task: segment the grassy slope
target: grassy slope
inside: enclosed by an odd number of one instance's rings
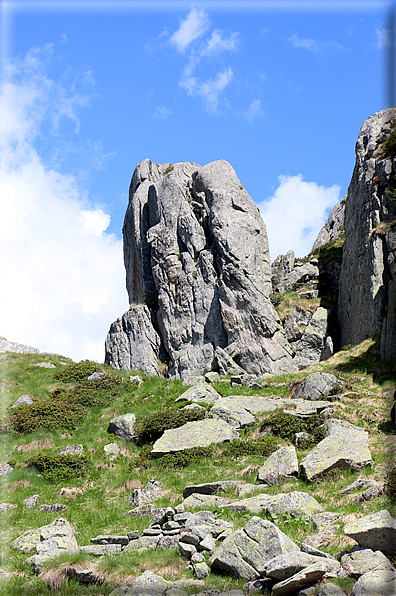
[[[157,506],[181,503],[183,487],[189,484],[219,479],[241,479],[247,482],[255,482],[255,474],[241,477],[241,471],[250,465],[262,464],[263,457],[248,456],[237,459],[220,457],[222,449],[214,448],[213,456],[182,469],[165,469],[159,460],[150,462],[147,468],[135,467],[139,448],[131,444],[123,444],[123,456],[112,464],[104,457],[103,446],[115,439],[107,433],[107,423],[111,417],[132,411],[138,416],[163,409],[165,405],[175,408],[174,399],[185,390],[180,381],[146,377],[140,388],[124,390],[107,406],[100,408],[88,407],[89,414],[77,429],[68,431],[42,430],[23,436],[2,435],[0,462],[14,461],[14,472],[0,478],[0,502],[17,503],[17,508],[0,514],[0,522],[3,536],[1,568],[11,573],[7,580],[0,580],[0,593],[9,595],[29,593],[39,595],[53,592],[36,577],[25,562],[27,557],[9,548],[10,542],[25,531],[47,524],[62,515],[74,526],[78,545],[89,544],[92,537],[106,533],[122,534],[134,529],[142,530],[150,524],[150,520],[125,517],[124,513],[130,509],[128,502],[133,489],[144,485],[147,480],[154,478],[162,482],[165,493]],[[278,377],[267,387],[261,390],[235,389],[225,382],[217,387],[224,394],[287,395],[287,386],[291,380],[315,371],[331,372],[344,378],[351,386],[351,395],[334,404],[338,416],[367,429],[374,465],[360,474],[376,478],[392,464],[395,444],[395,432],[388,421],[396,373],[390,364],[379,360],[378,339],[369,339],[359,346],[339,353],[329,360],[297,374]],[[177,551],[139,555],[129,554],[100,560],[80,555],[74,560],[96,562],[107,580],[100,586],[81,586],[73,581],[67,582],[55,592],[66,595],[109,594],[113,588],[148,568],[168,578],[191,577]],[[54,379],[54,374],[65,368],[53,357],[40,355],[0,354],[1,417],[20,394],[29,394],[41,399],[52,399],[50,391],[65,384]],[[386,508],[395,516],[394,506],[386,495],[362,505],[351,502],[358,493],[340,496],[337,491],[360,475],[337,470],[316,483],[308,484],[300,480],[267,489],[269,494],[294,490],[306,491],[326,506],[326,510],[361,516]],[[25,466],[28,459],[38,452],[53,453],[67,445],[82,443],[94,462],[85,478],[49,483],[33,468]],[[298,542],[315,531],[305,519],[289,519],[285,517],[277,521],[280,528]],[[22,500],[34,494],[40,494],[39,504],[63,503],[69,508],[60,514],[41,513],[37,508],[26,510]],[[352,543],[340,530],[336,540],[327,547],[328,552],[337,556]],[[243,581],[211,575],[208,584],[229,589],[243,586]],[[251,515],[222,513],[222,517],[233,521],[236,527],[242,527]],[[30,364],[45,360],[57,363],[56,369],[30,368]],[[58,495],[63,487],[75,489],[72,497]],[[354,582],[347,579],[337,581],[346,591]],[[244,431],[245,436],[254,433],[254,427]],[[130,371],[117,373],[128,379]],[[227,496],[237,498],[236,492],[229,492]],[[308,452],[299,450],[300,459]]]

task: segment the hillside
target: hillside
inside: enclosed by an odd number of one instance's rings
[[[75,365],[67,358],[38,354],[0,353],[2,424],[1,458],[3,474],[1,478],[2,570],[0,592],[12,596],[18,594],[109,595],[143,593],[138,591],[112,591],[121,586],[129,586],[148,569],[171,582],[190,579],[171,592],[169,583],[160,593],[179,594],[218,594],[223,591],[240,590],[239,594],[271,593],[271,589],[279,580],[248,581],[243,577],[236,578],[212,559],[212,572],[198,583],[177,545],[169,537],[182,535],[179,531],[167,534],[167,548],[134,549],[98,556],[82,551],[47,560],[37,576],[26,561],[35,551],[23,553],[9,545],[26,531],[46,526],[62,516],[71,524],[78,546],[90,545],[92,539],[100,535],[125,536],[137,530],[141,536],[154,520],[149,516],[125,515],[139,503],[139,489],[154,480],[160,483],[151,494],[154,509],[179,506],[183,501],[183,489],[208,482],[237,481],[237,485],[228,485],[211,500],[195,507],[214,512],[217,519],[232,522],[234,531],[245,526],[252,517],[271,521],[299,546],[304,542],[325,553],[339,560],[343,552],[351,550],[357,543],[343,532],[346,524],[385,509],[394,515],[395,476],[388,472],[394,466],[395,428],[390,419],[396,376],[395,368],[379,359],[379,336],[342,351],[326,361],[296,373],[259,379],[249,389],[241,376],[214,378],[210,385],[222,396],[237,395],[269,397],[288,398],[299,381],[313,372],[333,373],[338,379],[331,398],[332,418],[346,421],[367,431],[372,464],[359,470],[334,468],[310,482],[300,477],[278,478],[278,484],[266,484],[257,480],[257,470],[279,446],[290,445],[295,432],[308,429],[313,439],[296,448],[299,464],[324,436],[321,416],[298,417],[283,413],[284,406],[271,413],[257,412],[252,422],[238,429],[239,440],[152,459],[150,445],[176,417],[171,415],[179,411],[178,424],[204,416],[211,407],[207,402],[199,404],[202,409],[182,410],[186,403],[175,401],[188,387],[182,381],[144,375],[87,362]],[[315,499],[320,510],[336,514],[337,520],[320,533],[323,513],[312,517],[312,511],[303,509],[304,513],[270,512],[264,507],[253,514],[229,505],[246,497],[283,495],[297,492],[304,493]],[[125,441],[107,432],[109,420],[127,413],[136,414],[135,442]],[[357,580],[345,564],[342,571],[312,582],[318,588],[330,583],[342,588],[344,594],[350,594]],[[339,492],[357,480],[373,480],[375,499],[356,501],[370,484],[362,482],[349,492]],[[57,456],[58,451],[72,445],[82,445],[83,453]],[[33,396],[33,404],[9,408],[22,395]],[[211,548],[223,548],[218,540],[202,552],[204,561],[210,566]],[[105,454],[104,447],[115,442],[121,449],[115,458]],[[38,502],[28,509],[23,501],[38,494]],[[41,505],[64,505],[53,512],[39,510]],[[87,382],[87,377],[96,371],[106,373],[101,378]],[[142,424],[152,413],[158,415],[148,424]],[[44,362],[54,364],[53,369],[37,366]],[[134,376],[139,374],[144,381],[139,385]],[[388,558],[396,563],[395,553]],[[265,429],[270,433],[258,438]],[[194,505],[184,510],[194,511]]]

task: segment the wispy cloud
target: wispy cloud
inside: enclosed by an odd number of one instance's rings
[[[322,42],[312,38],[302,38],[296,33],[288,39],[291,41],[294,47],[302,48],[313,53],[319,53],[326,49],[333,49],[338,51],[342,51],[346,50],[345,46],[337,42]]]
[[[162,106],[157,106],[153,114],[152,118],[155,119],[162,119],[162,120],[166,119],[172,114],[171,110],[167,109],[165,106],[161,105]]]
[[[376,43],[376,47],[380,50],[389,47],[395,46],[395,33],[389,29],[381,28],[375,28]]]
[[[288,39],[291,41],[295,47],[302,48],[314,53],[319,53],[322,49],[322,44],[316,40],[311,38],[302,38],[296,33]]]
[[[84,358],[104,360],[104,339],[110,323],[127,307],[122,262],[122,242],[113,235],[106,232],[111,218],[101,206],[92,204],[87,193],[70,174],[65,174],[47,164],[38,153],[36,147],[37,137],[48,136],[56,146],[65,119],[72,120],[78,131],[79,107],[89,105],[90,96],[72,84],[67,87],[48,76],[48,70],[53,50],[52,45],[44,48],[35,48],[24,57],[8,65],[0,90],[0,194],[2,198],[0,220],[0,252],[2,256],[2,282],[8,290],[0,295],[0,326],[2,334],[11,340],[36,346],[42,350],[60,353],[78,360]]]
[[[205,48],[201,51],[201,56],[209,56],[220,53],[226,51],[234,51],[238,48],[239,42],[239,35],[236,31],[227,36],[221,30],[215,29],[212,33],[211,37],[207,41]]]
[[[191,76],[191,69],[187,68],[179,83],[181,87],[185,89],[188,94],[192,96],[199,96],[204,100],[207,110],[213,113],[217,111],[219,103],[220,95],[230,83],[234,75],[233,71],[229,66],[222,71],[218,73],[215,79],[209,79],[205,81],[202,81],[198,78]]]
[[[170,43],[175,46],[178,51],[184,52],[192,42],[200,37],[205,33],[209,26],[209,19],[207,13],[202,9],[196,9],[192,7],[186,18],[181,20],[179,28],[170,38]]]
[[[255,119],[259,117],[259,118],[264,116],[264,112],[261,106],[261,100],[259,99],[254,99],[245,111],[241,113],[242,117],[246,118],[250,123]]]
[[[273,260],[278,254],[284,254],[290,249],[294,250],[296,256],[301,257],[308,254],[320,229],[327,219],[329,211],[339,200],[340,188],[337,184],[327,188],[314,182],[304,181],[303,176],[301,174],[294,176],[279,176],[279,185],[272,197],[259,204],[260,211],[267,226],[271,256]]]

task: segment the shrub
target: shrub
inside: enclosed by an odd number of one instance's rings
[[[54,375],[54,379],[67,383],[76,382],[82,381],[95,372],[102,372],[98,364],[92,361],[85,360],[78,363],[73,364],[66,367],[62,370],[58,372]]]
[[[229,457],[239,457],[247,455],[251,455],[268,456],[278,448],[279,442],[277,438],[273,436],[267,436],[254,440],[250,439],[245,441],[237,439],[226,445],[222,450],[222,456]]]
[[[165,469],[181,468],[186,467],[192,463],[198,463],[202,458],[212,457],[213,453],[213,449],[210,445],[209,447],[197,447],[176,452],[164,455],[161,459],[161,466]]]
[[[68,389],[62,388],[54,390],[52,393],[55,398],[62,401],[71,402],[85,406],[101,407],[110,403],[122,392],[126,386],[130,391],[133,386],[127,385],[124,379],[120,376],[116,374],[106,374],[106,376],[97,380],[89,381],[85,379],[72,389]]]
[[[385,492],[391,501],[396,501],[396,468],[391,469],[387,474],[385,486]]]
[[[198,408],[193,408],[189,410],[175,410],[167,409],[144,417],[138,421],[135,427],[135,440],[137,444],[141,445],[154,442],[161,436],[165,430],[179,427],[190,421],[202,420],[205,416],[206,412]]]
[[[67,480],[73,478],[80,478],[84,476],[92,463],[87,455],[76,455],[68,453],[59,455],[51,454],[38,453],[27,462],[28,467],[36,467],[48,482],[55,482],[63,480]]]
[[[388,139],[383,143],[381,150],[381,155],[383,158],[392,157],[392,158],[396,157],[396,131],[394,130],[390,135]],[[395,123],[395,121],[393,121],[393,126]]]
[[[164,170],[163,176],[164,176],[169,173],[173,171],[174,170],[174,166],[173,165],[169,165],[165,171]]]
[[[270,294],[270,300],[273,306],[275,307],[279,305],[282,300],[282,294],[276,292]]]
[[[75,429],[80,422],[86,417],[86,409],[81,405],[70,402],[47,400],[35,402],[33,404],[20,407],[14,411],[9,413],[4,425],[8,430],[17,434],[27,434],[40,429]]]
[[[307,419],[303,419],[291,414],[282,411],[278,411],[266,418],[262,427],[263,428],[271,428],[273,434],[280,437],[291,441],[295,433],[302,432],[306,432],[312,435],[315,443],[321,441],[325,436],[325,431],[323,426],[324,418],[319,415],[315,415],[311,416]]]

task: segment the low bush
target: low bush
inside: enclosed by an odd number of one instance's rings
[[[303,419],[291,414],[279,411],[268,416],[263,423],[262,430],[266,429],[270,429],[274,435],[291,441],[294,435],[299,432],[305,432],[311,435],[315,444],[320,441],[325,437],[325,431],[323,424],[325,419],[319,415],[313,415],[306,419]]]
[[[26,435],[39,429],[75,429],[81,421],[85,418],[87,411],[83,406],[71,402],[47,400],[35,402],[31,405],[21,406],[14,411],[9,413],[2,425],[3,429],[16,434]]]
[[[396,501],[396,468],[390,470],[387,474],[385,485],[385,492],[391,501]]]
[[[95,372],[102,372],[100,366],[96,362],[85,360],[78,363],[73,364],[66,367],[62,370],[58,372],[54,375],[54,379],[67,383],[70,383],[82,381]]]
[[[87,455],[76,455],[68,453],[59,455],[51,454],[38,453],[27,462],[28,467],[36,467],[48,482],[55,482],[63,480],[67,480],[73,478],[80,478],[84,476],[92,463]]]
[[[166,409],[144,417],[139,420],[135,427],[135,440],[138,445],[142,445],[156,441],[166,430],[180,427],[186,423],[191,421],[202,420],[205,416],[206,412],[198,408],[194,408],[187,410],[176,410]]]
[[[197,463],[204,458],[212,457],[213,453],[213,449],[210,445],[209,447],[197,447],[176,452],[164,455],[161,459],[161,466],[165,469],[183,468],[193,463]]]
[[[125,390],[132,390],[133,386],[130,384],[127,385],[124,379],[120,376],[116,374],[106,375],[101,379],[89,381],[86,378],[71,389],[60,388],[53,391],[52,394],[58,400],[66,402],[72,401],[83,406],[87,406],[102,407],[110,403]]]
[[[279,440],[275,437],[270,435],[254,440],[250,439],[245,441],[237,439],[227,444],[222,450],[222,456],[227,457],[239,457],[249,455],[269,456],[272,453],[279,447]]]

